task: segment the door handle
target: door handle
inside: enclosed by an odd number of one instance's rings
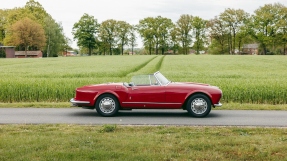
[[[132,90],[138,90],[138,88],[132,88]]]

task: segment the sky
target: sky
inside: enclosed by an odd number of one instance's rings
[[[241,9],[251,14],[260,7],[269,4],[280,3],[287,7],[287,0],[34,0],[39,2],[44,8],[56,21],[61,23],[63,27],[66,36],[73,40],[72,29],[74,24],[79,21],[82,16],[86,13],[95,17],[98,21],[100,23],[106,20],[111,19],[125,21],[133,25],[137,24],[141,20],[148,17],[155,17],[160,16],[168,18],[175,22],[179,19],[182,14],[187,14],[200,17],[207,20],[211,19],[223,12],[226,8]],[[0,9],[11,9],[17,7],[23,7],[29,0],[0,0]],[[72,47],[77,48],[76,42],[72,42]],[[141,47],[141,41],[139,38],[138,47]]]

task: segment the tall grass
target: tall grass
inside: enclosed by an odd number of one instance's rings
[[[189,81],[206,83],[218,86],[223,90],[223,101],[228,102],[253,103],[283,104],[287,103],[287,63],[287,56],[218,56],[204,55],[202,56],[170,56],[166,57],[161,69],[161,72],[174,81]]]
[[[44,101],[49,101],[54,102],[61,101],[67,101],[74,96],[75,88],[84,85],[111,82],[129,81],[129,77],[126,76],[130,73],[135,72],[141,69],[152,60],[156,57],[154,56],[97,56],[93,57],[62,58],[32,59],[0,59],[0,102],[31,102],[35,101],[39,102]]]
[[[151,73],[160,70],[165,76],[173,81],[192,82],[197,82],[206,83],[220,87],[223,91],[222,102],[250,103],[287,104],[287,56],[223,56],[201,55],[154,56],[103,56],[60,58],[26,59],[0,59],[0,102],[65,102],[74,96],[75,88],[83,85],[110,82],[129,82],[132,75]]]

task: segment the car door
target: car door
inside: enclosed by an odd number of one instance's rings
[[[155,85],[148,85],[144,86],[133,86],[129,88],[128,89],[128,97],[126,101],[122,103],[125,105],[125,107],[142,108],[159,108],[164,107],[165,102],[166,104],[165,95],[165,86]]]
[[[172,108],[181,108],[187,96],[190,91],[186,87],[179,85],[175,83],[172,83],[167,86],[166,87],[165,91],[166,103]]]

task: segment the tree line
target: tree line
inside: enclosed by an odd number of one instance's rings
[[[107,55],[120,54],[124,54],[124,49],[129,48],[133,54],[137,43],[138,36],[142,38],[144,54],[188,54],[192,49],[197,54],[203,51],[213,54],[244,54],[242,48],[244,44],[256,43],[259,44],[259,53],[264,55],[269,54],[286,54],[287,32],[287,7],[279,3],[267,4],[256,9],[252,15],[241,9],[233,9],[229,8],[212,19],[208,20],[204,20],[198,16],[184,14],[175,22],[168,18],[160,16],[141,19],[138,24],[132,25],[124,21],[109,19],[99,23],[95,17],[91,15],[85,14],[74,24],[72,32],[74,40],[77,40],[77,44],[82,53]],[[53,19],[44,9],[39,3],[33,0],[29,0],[23,8],[17,8],[9,10],[0,10],[0,44],[9,45],[16,45],[18,49],[42,49],[47,56],[56,55],[70,48],[68,44],[72,41],[64,35],[62,26]],[[33,27],[34,35],[30,32],[33,25]]]
[[[139,34],[143,41],[144,48],[147,54],[164,54],[171,51],[174,54],[188,54],[192,48],[197,55],[202,51],[206,51],[211,54],[244,54],[244,51],[242,50],[243,44],[254,43],[259,44],[259,53],[264,55],[269,54],[286,54],[287,32],[287,7],[279,3],[273,4],[267,4],[255,10],[253,14],[250,14],[241,9],[234,9],[228,8],[217,16],[210,20],[205,20],[199,17],[186,14],[181,15],[179,19],[174,24],[171,19],[160,16],[154,17],[148,17],[143,19],[136,25],[131,25],[123,21],[118,21],[111,19],[105,21],[99,24],[93,16],[86,14],[74,25],[73,30],[74,39],[78,41],[78,46],[89,50],[90,56],[93,52],[99,54],[123,54],[123,48],[128,47],[132,49],[136,46],[136,35]]]

